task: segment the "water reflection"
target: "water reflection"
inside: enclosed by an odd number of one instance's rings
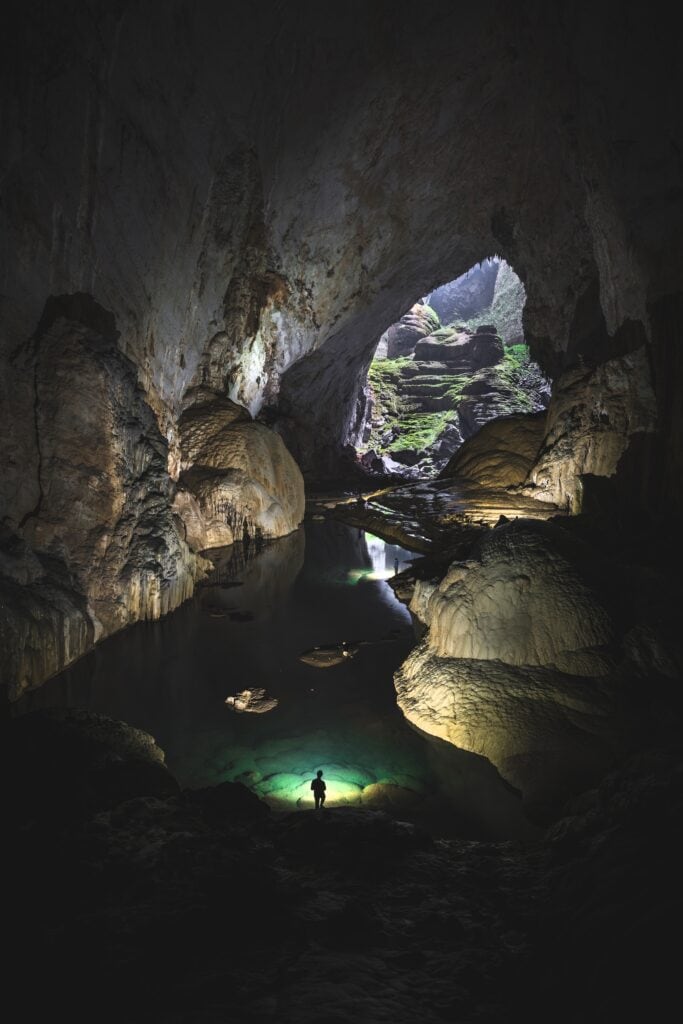
[[[412,619],[385,580],[417,556],[395,545],[337,522],[314,523],[248,557],[236,547],[212,553],[217,569],[192,600],[161,621],[136,625],[101,644],[96,650],[17,705],[15,711],[50,705],[84,706],[149,730],[165,750],[169,766],[184,786],[204,786],[228,780],[243,782],[277,809],[313,806],[310,780],[320,768],[328,785],[327,807],[346,802],[385,808],[400,817],[421,822],[438,834],[493,838],[533,834],[518,801],[486,761],[426,737],[409,726],[396,705],[392,676],[415,642]],[[357,655],[323,670],[301,661],[298,655],[314,646],[344,642],[359,644]],[[273,709],[263,714],[238,713],[225,697],[261,687],[273,702]]]

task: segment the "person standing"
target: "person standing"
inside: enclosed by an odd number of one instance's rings
[[[315,808],[317,810],[322,808],[325,802],[326,788],[326,784],[322,777],[323,773],[322,770],[318,770],[316,774],[316,778],[312,780],[310,787],[314,794]]]

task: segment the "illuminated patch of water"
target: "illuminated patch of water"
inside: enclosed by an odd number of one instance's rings
[[[211,553],[217,566],[212,578],[179,610],[157,622],[139,624],[113,637],[23,701],[23,709],[49,705],[85,706],[145,729],[157,738],[177,779],[186,787],[201,787],[227,781],[241,782],[279,811],[313,808],[312,779],[320,769],[328,786],[326,806],[352,805],[386,809],[397,817],[422,823],[438,834],[502,839],[531,833],[517,796],[511,793],[488,762],[419,733],[408,725],[396,705],[392,676],[417,641],[411,617],[385,580],[419,556],[355,528],[337,522],[311,522],[295,533],[269,545],[245,561],[237,548]],[[358,648],[353,655],[323,669],[300,660],[304,651],[344,642]],[[262,713],[243,712],[226,703],[227,696],[263,689],[272,709]]]

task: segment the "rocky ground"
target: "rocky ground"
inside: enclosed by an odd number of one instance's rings
[[[682,909],[678,843],[683,814],[683,753],[680,746],[641,752],[568,807],[538,841],[490,843],[441,839],[380,813],[347,809],[274,814],[238,784],[182,792],[163,765],[163,755],[146,733],[84,712],[37,712],[3,725],[3,747],[12,757],[12,773],[2,774],[8,824],[6,993],[27,1021],[65,1012],[72,1021],[161,1024],[212,1022],[300,1024],[483,1022],[591,1022],[666,1018],[677,994],[676,947],[669,930]]]
[[[414,479],[429,477],[442,470],[464,441],[476,434],[483,424],[502,416],[543,411],[549,400],[549,385],[536,364],[530,361],[525,345],[504,346],[495,325],[433,327],[431,320],[420,312],[430,308],[417,305],[396,325],[397,333],[389,338],[388,358],[374,359],[369,371],[370,415],[360,451],[362,464],[375,473],[387,473]]]

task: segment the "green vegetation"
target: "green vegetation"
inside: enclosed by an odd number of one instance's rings
[[[363,450],[371,448],[390,457],[404,451],[413,451],[427,455],[449,424],[458,421],[458,410],[462,402],[466,403],[466,416],[471,418],[478,402],[482,401],[481,393],[462,394],[465,388],[475,382],[482,381],[485,402],[491,417],[520,412],[530,412],[539,407],[544,382],[537,365],[530,360],[528,347],[522,343],[505,346],[502,362],[470,374],[448,374],[443,367],[431,373],[426,365],[423,373],[415,373],[415,361],[409,357],[373,361],[368,372],[368,381],[374,397],[373,432]]]
[[[455,418],[455,411],[447,412],[423,413],[410,413],[401,415],[397,422],[400,427],[400,434],[390,446],[390,451],[415,450],[425,450],[431,447],[436,441],[448,422]]]

